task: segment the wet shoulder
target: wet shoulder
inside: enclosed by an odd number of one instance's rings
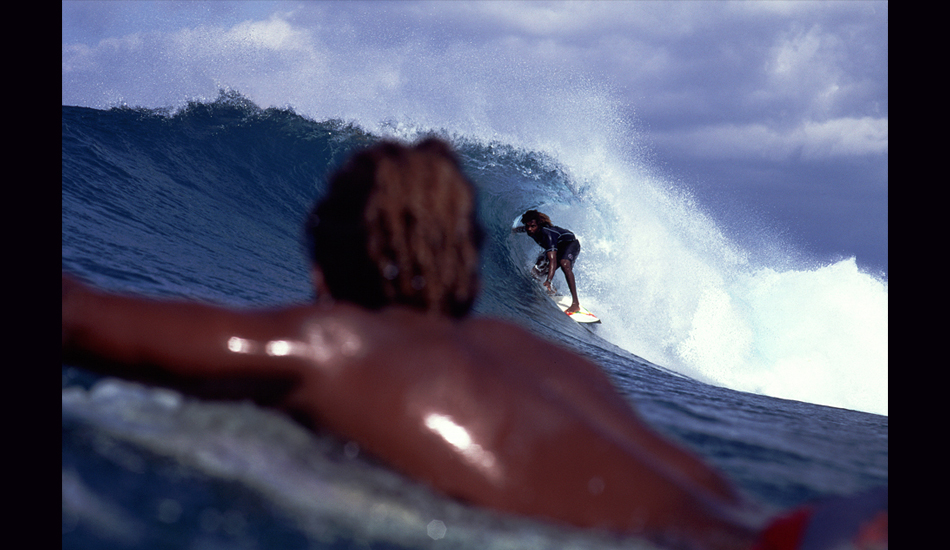
[[[319,334],[331,333],[345,335],[347,339],[359,342],[362,348],[373,348],[408,342],[421,342],[438,338],[451,338],[456,329],[456,323],[451,320],[426,314],[405,307],[395,307],[374,311],[344,303],[340,303],[329,306],[313,306],[301,318],[306,332]]]
[[[401,354],[430,358],[443,357],[443,360],[505,363],[551,353],[553,346],[522,328],[507,321],[489,318],[470,318],[459,320],[426,314],[406,308],[396,307],[373,311],[349,305],[335,305],[331,307],[310,307],[300,318],[301,336],[311,356],[319,362],[329,366],[346,363],[356,366],[364,359],[374,364],[384,357],[386,363],[398,362]]]
[[[471,318],[461,323],[459,329],[463,337],[468,344],[490,352],[508,360],[515,361],[546,354],[553,350],[552,344],[519,326],[504,320],[489,318]]]

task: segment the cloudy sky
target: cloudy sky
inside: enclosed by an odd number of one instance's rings
[[[888,180],[888,3],[876,1],[645,1],[537,2],[495,1],[269,2],[240,1],[132,2],[66,0],[62,2],[62,104],[105,108],[119,104],[150,107],[178,106],[188,99],[213,99],[221,87],[239,91],[262,107],[289,107],[318,121],[335,116],[365,124],[402,119],[484,137],[573,131],[570,126],[551,129],[540,122],[553,111],[577,111],[578,121],[619,120],[660,173],[690,190],[739,236],[745,224],[766,225],[821,261],[851,256],[872,273],[887,272]],[[539,104],[537,97],[558,97],[551,105]]]

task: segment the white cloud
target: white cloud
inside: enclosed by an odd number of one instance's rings
[[[795,36],[781,40],[775,49],[772,66],[770,67],[771,73],[775,78],[786,83],[790,79],[801,77],[814,69],[814,64],[818,60],[818,54],[822,44],[823,37],[817,27],[814,27],[806,33],[800,33]]]
[[[327,57],[308,29],[296,27],[276,13],[265,20],[239,22],[229,27],[202,25],[165,31],[151,31],[102,40],[94,45],[64,44],[62,53],[63,103],[104,107],[122,103],[152,107],[175,106],[189,99],[215,97],[219,88],[230,87],[238,90],[264,105],[288,106],[300,99],[300,93],[327,93],[329,84]]]
[[[832,115],[848,96],[847,92],[853,79],[841,66],[847,58],[847,48],[839,36],[832,32],[827,32],[818,25],[814,25],[809,30],[788,33],[778,39],[766,63],[765,71],[767,76],[764,88],[760,90],[759,96],[768,98],[771,102],[794,106],[807,117],[820,118]]]
[[[798,156],[807,160],[828,159],[867,155],[888,154],[888,119],[867,117],[853,118],[846,117],[820,122],[808,120],[793,128],[782,131],[762,123],[713,125],[678,131],[656,133],[650,136],[655,143],[682,155],[700,158],[751,159],[782,161]]]
[[[62,47],[62,75],[94,68],[94,52],[92,48],[82,44],[64,44]]]
[[[842,118],[821,122],[806,122],[794,133],[801,136],[802,156],[806,158],[821,158],[883,154],[888,153],[888,118],[862,117],[860,118]]]
[[[248,21],[240,23],[224,33],[224,40],[234,45],[259,47],[277,51],[311,51],[313,47],[309,33],[301,29],[295,28],[288,22],[275,15],[270,17],[267,21]]]
[[[493,20],[506,26],[533,35],[545,35],[558,34],[565,29],[571,29],[583,26],[585,17],[577,17],[576,9],[578,5],[574,3],[537,3],[485,2],[483,3],[466,3],[465,11],[472,9],[488,19]],[[451,11],[456,6],[448,6]]]
[[[870,46],[865,30],[862,42],[849,41],[845,31],[865,24],[853,3],[806,3],[580,2],[403,2],[374,4],[317,3],[298,6],[293,13],[238,14],[226,24],[186,26],[164,31],[151,19],[146,31],[87,44],[63,44],[63,101],[105,107],[120,100],[144,106],[163,106],[197,97],[215,97],[218,86],[235,88],[263,106],[292,106],[310,115],[366,118],[418,117],[419,123],[484,119],[487,113],[504,125],[513,110],[537,110],[537,97],[561,96],[581,82],[627,104],[651,124],[655,141],[693,156],[740,158],[826,158],[887,152],[886,82],[861,66],[860,54]],[[533,106],[523,105],[526,94],[535,98]],[[439,113],[433,119],[418,113]]]

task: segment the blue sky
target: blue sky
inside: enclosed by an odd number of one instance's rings
[[[219,88],[234,88],[261,106],[291,107],[301,114],[320,120],[336,116],[369,125],[402,116],[419,124],[448,127],[480,136],[516,136],[546,132],[545,109],[576,110],[583,120],[618,120],[660,173],[692,191],[739,240],[748,226],[767,227],[821,261],[853,256],[871,273],[887,272],[888,180],[888,2],[589,1],[583,2],[447,1],[320,2],[190,1],[185,2],[65,0],[62,4],[62,104],[105,108],[119,104],[152,107],[177,106],[189,99],[214,98]],[[551,106],[537,105],[537,97],[559,97]],[[534,119],[522,113],[536,108]]]

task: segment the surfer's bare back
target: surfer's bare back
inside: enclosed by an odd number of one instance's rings
[[[100,372],[174,387],[199,396],[253,400],[285,411],[307,424],[323,426],[352,441],[399,470],[463,501],[572,525],[639,534],[655,540],[699,543],[705,548],[749,548],[754,532],[740,518],[743,507],[737,494],[721,476],[692,455],[646,427],[596,364],[503,321],[467,317],[477,291],[481,234],[475,215],[475,195],[449,147],[431,138],[413,147],[385,142],[357,154],[332,178],[328,195],[311,212],[306,227],[318,299],[315,304],[262,311],[242,311],[202,304],[129,297],[100,292],[64,275],[62,305],[63,360]]]

